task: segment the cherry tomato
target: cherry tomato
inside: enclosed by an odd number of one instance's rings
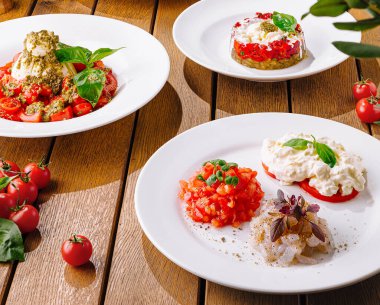
[[[358,195],[358,191],[354,189],[353,189],[351,194],[347,195],[343,195],[339,192],[331,196],[327,196],[320,194],[318,190],[313,187],[309,185],[309,179],[307,179],[299,183],[298,181],[298,183],[302,189],[303,189],[308,193],[314,197],[320,200],[329,202],[334,203],[339,203],[348,201],[354,198]]]
[[[47,163],[46,165],[45,160],[44,158],[39,162],[38,163],[34,162],[30,163],[25,166],[24,171],[33,182],[37,185],[38,189],[42,189],[48,186],[50,182],[51,178],[51,174]]]
[[[25,89],[24,89],[22,94],[27,104],[29,105],[37,101],[39,95],[41,91],[41,86],[37,84],[33,84]]]
[[[79,266],[84,264],[88,262],[92,254],[92,245],[88,238],[84,236],[80,235],[74,235],[67,240],[62,244],[61,249],[62,258],[69,264],[73,266]]]
[[[356,111],[357,115],[362,122],[368,123],[372,123],[380,120],[380,105],[379,100],[374,97],[369,97],[371,98],[363,98],[358,101],[356,105]]]
[[[23,112],[21,112],[19,116],[21,120],[21,121],[25,122],[34,123],[42,122],[42,116],[41,112],[37,112],[29,115]]]
[[[85,103],[87,103],[87,101],[78,95],[76,95],[73,99],[72,104],[71,102],[72,107],[73,107],[80,104]]]
[[[118,85],[117,80],[110,70],[106,75],[106,82],[103,91],[104,95],[105,95],[108,97],[112,97],[114,96]]]
[[[11,177],[15,176],[16,175],[20,172],[20,169],[16,163],[12,161],[8,160],[0,160],[0,177],[4,176],[5,175]]]
[[[69,106],[67,107],[61,111],[50,116],[51,121],[60,121],[69,119],[73,118],[73,111],[71,106]]]
[[[8,185],[7,189],[7,193],[12,195],[19,200],[19,203],[24,203],[31,204],[35,202],[38,196],[38,188],[36,184],[28,177],[19,178],[21,177],[15,179]]]
[[[101,95],[95,107],[95,109],[98,109],[103,107],[109,103],[110,102],[110,98],[106,97],[105,95]]]
[[[369,79],[365,80],[363,79],[360,81],[355,83],[352,89],[355,100],[357,101],[363,98],[366,98],[377,95],[377,88],[375,84]]]
[[[4,218],[8,219],[12,211],[10,210],[17,206],[17,199],[13,196],[9,194],[5,193],[0,193],[0,218]]]
[[[39,213],[37,209],[33,206],[31,205],[21,205],[23,206],[16,207],[16,210],[10,214],[9,219],[15,223],[18,227],[20,230],[22,234],[31,232],[35,230],[39,222]]]
[[[82,71],[86,68],[86,65],[85,65],[81,63],[73,63],[73,64],[75,68],[78,73]]]
[[[47,97],[51,96],[52,94],[52,88],[50,86],[45,84],[41,84],[40,95]]]
[[[5,97],[7,98],[4,98],[0,99],[0,108],[1,108],[6,112],[10,114],[12,114],[16,112],[21,108],[21,104],[20,101],[15,98]]]
[[[85,102],[77,105],[73,107],[73,111],[76,116],[82,116],[87,114],[91,112],[92,112],[93,107],[92,106],[89,102]]]

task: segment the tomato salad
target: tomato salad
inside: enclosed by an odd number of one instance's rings
[[[37,33],[33,32],[29,33],[24,42],[24,50],[14,56],[13,60],[0,68],[0,117],[8,120],[35,123],[40,122],[51,122],[60,121],[82,116],[103,107],[109,103],[116,93],[118,82],[111,68],[105,66],[102,59],[114,53],[120,49],[101,48],[93,52],[85,48],[77,46],[73,47],[59,42],[58,36],[51,32],[44,30]]]
[[[191,219],[197,222],[210,223],[216,227],[222,227],[227,225],[231,225],[237,227],[243,222],[250,221],[259,207],[264,194],[259,183],[256,179],[257,172],[247,168],[238,167],[237,163],[228,163],[223,160],[218,159],[205,162],[200,170],[195,173],[188,181],[182,180],[180,182],[181,189],[178,197],[186,202],[186,210]]]

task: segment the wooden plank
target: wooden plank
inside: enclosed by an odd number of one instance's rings
[[[360,122],[355,113],[355,102],[352,96],[352,85],[358,78],[357,71],[354,59],[351,58],[336,67],[320,74],[291,82],[292,107],[294,112],[308,114],[327,118],[347,124],[367,132],[369,131],[367,125]],[[377,276],[359,284],[325,293],[320,293],[308,295],[308,305],[327,304],[334,305],[363,304],[367,305],[378,304],[380,288],[380,277]]]
[[[141,168],[156,149],[177,134],[185,130],[208,120],[210,116],[211,92],[211,72],[193,63],[184,57],[174,44],[170,30],[177,15],[194,1],[188,1],[160,0],[153,34],[161,41],[168,51],[171,61],[171,71],[168,82],[158,96],[149,104],[140,111],[129,169],[125,194],[116,238],[111,270],[109,278],[105,304],[197,304],[198,279],[194,276],[175,265],[167,259],[147,240],[140,227],[135,215],[133,199],[135,184]]]
[[[253,82],[229,77],[219,74],[218,78],[216,102],[216,119],[232,115],[265,111],[270,112],[287,112],[288,108],[287,87],[286,82],[266,83]],[[297,296],[284,296],[264,294],[252,293],[229,288],[210,282],[206,282],[206,296],[205,305],[220,305],[267,304],[297,304]]]

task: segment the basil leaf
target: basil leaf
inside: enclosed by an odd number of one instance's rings
[[[202,181],[206,181],[205,180],[201,174],[199,174],[198,176],[197,174],[197,179]]]
[[[297,150],[305,150],[307,148],[307,144],[312,142],[309,141],[301,138],[294,138],[296,139],[292,139],[284,143],[283,146],[286,146],[291,147]]]
[[[225,178],[225,182],[227,185],[231,185],[235,186],[237,185],[239,181],[238,177],[234,176],[228,176]]]
[[[222,182],[223,180],[223,175],[222,170],[221,172],[220,170],[216,172],[216,176],[219,181]]]
[[[368,3],[367,3],[362,0],[345,0],[345,1],[351,9],[352,8],[366,8],[368,7]]]
[[[319,157],[321,158],[324,163],[326,163],[329,167],[333,168],[335,165],[337,160],[336,159],[335,154],[331,148],[328,145],[314,141],[313,144]]]
[[[16,176],[10,177],[5,176],[0,178],[0,190],[2,190],[8,186],[11,181],[17,177],[17,174]]]
[[[97,69],[92,68],[88,68],[75,75],[73,79],[78,91],[78,93],[81,97],[85,99],[91,103],[93,107],[95,107],[99,99],[103,89],[106,79],[104,71]]]
[[[290,15],[281,13],[275,11],[272,16],[273,22],[277,27],[286,32],[295,32],[295,29],[297,25],[297,21],[296,18]]]
[[[282,236],[282,235],[285,231],[285,227],[284,218],[278,218],[272,222],[270,229],[270,237],[272,242],[274,242]]]
[[[344,53],[353,57],[362,58],[367,58],[380,57],[380,47],[374,45],[366,44],[351,42],[337,41],[332,42],[332,44],[340,51]]]
[[[223,166],[220,168],[224,171],[228,171],[230,168],[231,167],[227,164]]]
[[[215,183],[217,179],[217,176],[213,174],[213,175],[210,176],[206,181],[207,185],[211,186],[211,185]]]
[[[87,65],[85,66],[89,66],[89,59],[91,55],[91,51],[87,49],[82,47],[77,46],[75,47],[67,47],[59,49],[55,51],[55,54],[59,62],[63,63],[67,62],[72,63],[81,63]]]
[[[90,56],[89,63],[91,63],[91,64],[113,54],[119,50],[125,48],[123,47],[116,49],[105,48],[101,48],[93,52],[94,53]]]
[[[5,262],[18,260],[19,261],[25,261],[24,252],[24,246],[22,236],[20,231],[15,223],[9,220],[0,218],[0,262]]]
[[[231,167],[238,167],[238,164],[233,162],[229,162],[228,165]]]
[[[325,235],[321,228],[316,224],[310,221],[309,221],[311,225],[312,231],[312,232],[317,238],[323,242],[325,242]]]
[[[345,1],[341,0],[320,0],[314,4],[310,9],[310,13],[315,16],[326,16],[335,17],[341,15],[349,9],[349,7]]]

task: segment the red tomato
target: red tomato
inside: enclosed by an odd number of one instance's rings
[[[43,84],[41,86],[40,95],[47,97],[51,96],[52,94],[52,89],[49,85]]]
[[[110,70],[106,75],[106,82],[103,91],[104,95],[105,95],[108,97],[112,97],[114,96],[118,85],[117,80]]]
[[[103,107],[110,102],[110,98],[107,97],[103,95],[102,94],[98,101],[95,107],[95,109],[98,109]]]
[[[67,107],[61,111],[50,116],[51,121],[60,121],[69,119],[73,118],[73,111],[71,106],[69,106]]]
[[[262,165],[266,174],[275,179],[277,179],[275,175],[269,172],[269,169],[267,165],[263,163],[262,164]]]
[[[12,212],[9,217],[9,219],[15,223],[18,227],[20,230],[22,234],[31,232],[35,230],[39,222],[39,213],[37,209],[33,206],[31,205],[21,205],[23,206],[16,207],[16,211]]]
[[[12,114],[18,111],[21,107],[21,103],[15,98],[5,97],[7,98],[4,98],[0,99],[0,108],[1,108],[6,112],[10,114]]]
[[[77,105],[73,107],[73,111],[76,116],[82,116],[87,114],[91,112],[92,112],[93,107],[92,106],[89,102],[85,102]]]
[[[50,182],[51,178],[51,174],[47,164],[44,162],[44,158],[38,163],[34,162],[30,163],[25,166],[24,171],[33,182],[37,185],[38,189],[42,189],[48,186]]]
[[[379,100],[373,97],[369,97],[371,98],[363,98],[358,101],[356,105],[356,111],[357,115],[362,122],[368,123],[372,123],[380,120],[380,107]]]
[[[31,204],[35,202],[38,196],[38,188],[36,184],[31,180],[27,177],[21,179],[20,177],[15,179],[8,185],[7,189],[7,193],[13,196],[18,199],[20,204],[21,202],[23,205],[26,201],[27,204]]]
[[[104,62],[100,60],[95,62],[94,63],[94,67],[97,68],[104,69],[105,67],[104,63],[102,63]]]
[[[73,266],[79,266],[84,264],[88,262],[92,254],[93,249],[91,243],[87,237],[80,235],[74,235],[67,240],[62,244],[61,249],[62,258],[69,264]]]
[[[25,112],[21,112],[19,116],[21,120],[21,121],[25,122],[34,123],[42,122],[42,116],[41,112],[37,112],[33,114],[29,115],[24,113]]]
[[[339,191],[338,193],[331,196],[325,196],[319,193],[318,190],[313,187],[309,185],[309,179],[307,179],[299,183],[298,181],[298,183],[302,189],[303,189],[308,193],[314,197],[320,200],[329,202],[334,203],[339,203],[348,201],[352,199],[358,195],[358,191],[354,189],[353,189],[351,194],[347,195],[342,195]]]
[[[8,160],[0,160],[0,176],[4,176],[5,175],[11,177],[15,176],[16,175],[20,172],[20,169],[16,163],[12,161]]]
[[[87,103],[87,101],[78,95],[77,95],[73,98],[72,107],[73,107],[80,104],[85,103]]]
[[[73,64],[75,68],[78,73],[82,71],[86,68],[86,65],[85,65],[81,63],[73,63]]]
[[[39,95],[41,91],[41,86],[37,84],[32,84],[31,86],[26,88],[23,92],[22,94],[27,104],[29,105],[37,101]]]
[[[11,195],[6,193],[0,193],[0,218],[4,218],[8,219],[12,211],[10,210],[17,206],[17,199]]]
[[[375,84],[369,79],[365,80],[363,79],[360,81],[355,83],[352,89],[355,100],[357,101],[363,98],[366,98],[377,95],[377,88]]]

